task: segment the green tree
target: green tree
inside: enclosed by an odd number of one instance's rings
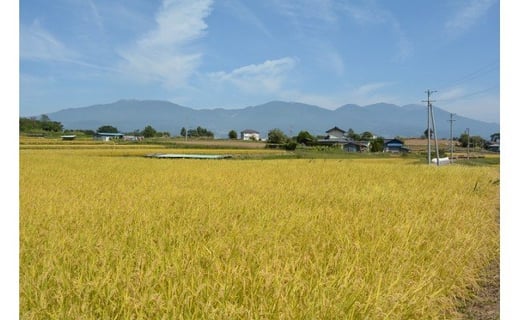
[[[371,132],[367,131],[366,131],[362,133],[360,137],[360,140],[372,140],[374,136]]]
[[[109,125],[104,125],[100,127],[97,130],[98,133],[118,133],[119,131],[116,127]]]
[[[459,139],[458,140],[462,147],[467,147],[469,142],[469,135],[466,133],[462,133],[459,137]]]
[[[284,144],[288,139],[286,135],[284,134],[282,130],[276,128],[271,130],[268,133],[267,139],[267,143],[272,144]]]
[[[485,140],[485,139],[480,136],[471,136],[470,139],[470,146],[475,147],[480,147],[480,148],[484,147],[486,141]]]
[[[361,140],[361,136],[359,134],[355,133],[353,129],[351,128],[349,128],[347,132],[347,138],[351,139],[352,140],[357,141]]]
[[[377,137],[371,141],[370,147],[370,151],[373,152],[382,152],[384,148],[384,139],[381,137]]]
[[[199,126],[195,129],[190,129],[187,131],[187,135],[190,137],[213,138],[214,136],[213,132],[210,131],[205,128]]]
[[[228,134],[229,139],[237,139],[237,132],[234,130],[230,130]]]
[[[19,119],[19,128],[20,132],[39,131],[44,131],[59,132],[63,131],[63,126],[60,122],[47,120],[48,118],[43,117],[44,121],[40,120],[34,117],[28,118],[23,118],[23,117]]]
[[[148,138],[156,136],[157,132],[151,125],[147,125],[142,132],[142,135],[146,138]]]
[[[312,144],[315,140],[316,142],[316,138],[313,136],[307,131],[300,131],[297,136],[296,139],[297,143],[304,144]]]
[[[428,128],[424,130],[423,135],[422,137],[426,139],[428,138]],[[431,140],[434,136],[433,133],[434,133],[432,128],[429,129],[430,134],[430,138]]]
[[[184,127],[182,127],[180,131],[180,135],[183,137],[185,137],[187,133],[186,128]]]

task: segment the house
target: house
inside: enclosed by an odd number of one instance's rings
[[[254,140],[259,141],[260,139],[260,133],[254,130],[250,129],[246,129],[240,132],[241,136],[241,140]]]
[[[393,153],[402,152],[409,152],[409,148],[408,148],[404,146],[404,142],[401,140],[397,139],[393,138],[395,139],[384,139],[384,143],[383,152],[395,152]]]
[[[125,134],[119,133],[106,133],[98,132],[100,133],[96,133],[93,138],[95,140],[105,141],[109,141],[115,139],[122,139],[124,135]]]
[[[370,142],[368,141],[350,141],[344,144],[343,145],[343,150],[347,152],[366,152],[370,151]]]
[[[346,132],[336,126],[335,127],[330,129],[326,131],[327,135],[322,139],[318,139],[317,142],[318,145],[335,146],[342,146],[349,142],[351,140],[346,139],[344,135]]]
[[[326,131],[328,139],[343,139],[345,135],[346,131],[342,130],[336,126]]]
[[[75,140],[76,136],[77,135],[63,135],[61,136],[62,140]]]

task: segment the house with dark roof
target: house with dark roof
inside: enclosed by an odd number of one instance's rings
[[[383,152],[392,152],[396,153],[401,152],[410,152],[409,148],[405,147],[403,141],[399,139],[384,139],[384,143]]]
[[[346,131],[343,130],[336,126],[326,131],[328,139],[340,139],[344,138]]]

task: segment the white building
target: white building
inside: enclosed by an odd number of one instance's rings
[[[260,133],[254,130],[250,129],[246,129],[240,132],[241,136],[241,140],[254,140],[259,141],[260,139]]]

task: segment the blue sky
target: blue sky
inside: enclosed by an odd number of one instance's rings
[[[362,105],[384,102],[400,105],[424,103],[427,89],[436,90],[432,97],[436,101],[434,105],[456,114],[490,122],[500,122],[500,4],[498,0],[385,1],[283,0],[248,1],[232,0],[55,0],[51,1],[21,0],[19,8],[19,48],[20,116],[38,115],[72,107],[81,107],[124,99],[153,99],[166,100],[193,108],[238,108],[260,104],[273,100],[296,101],[331,109],[350,103]]]

